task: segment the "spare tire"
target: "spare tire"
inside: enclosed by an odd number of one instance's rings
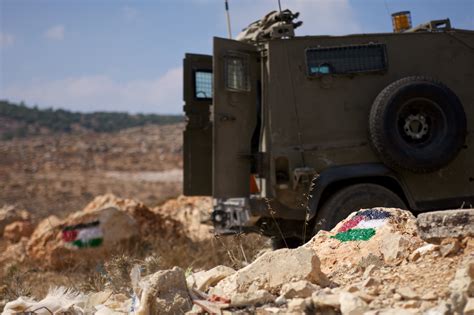
[[[395,169],[407,170],[418,173],[432,172],[445,166],[454,159],[465,142],[466,132],[466,117],[462,104],[454,92],[441,83],[430,78],[414,76],[401,79],[387,86],[376,98],[371,109],[369,123],[369,130],[371,142],[373,147],[382,161],[388,166]]]

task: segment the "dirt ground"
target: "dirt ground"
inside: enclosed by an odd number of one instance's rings
[[[48,135],[42,135],[0,142],[0,205],[10,204],[25,208],[37,219],[53,214],[62,217],[70,213],[82,209],[94,196],[110,193],[126,198],[137,198],[151,206],[155,206],[181,194],[182,144],[182,134],[183,124],[162,126],[150,126],[130,129],[115,133],[91,133]]]

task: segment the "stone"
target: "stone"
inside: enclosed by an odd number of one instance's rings
[[[419,308],[421,304],[421,302],[416,300],[410,300],[406,302],[404,302],[402,303],[402,307],[406,309],[411,308]]]
[[[279,306],[283,305],[287,303],[287,299],[283,296],[282,295],[278,297],[275,299],[275,303],[278,307]]]
[[[392,262],[403,256],[409,246],[409,240],[405,236],[398,234],[393,234],[392,236],[386,237],[380,246],[380,250],[383,255],[385,262]]]
[[[430,253],[432,253],[435,251],[439,250],[439,246],[437,245],[431,244],[427,244],[418,248],[410,254],[409,259],[411,261],[416,261],[420,258]]]
[[[440,248],[440,252],[443,257],[447,257],[448,256],[457,254],[461,248],[460,243],[458,239],[443,239],[441,243]]]
[[[454,279],[450,282],[449,287],[451,291],[450,299],[455,311],[461,313],[466,305],[468,298],[474,297],[474,258],[471,257],[466,260],[462,262],[461,266],[457,270]]]
[[[313,249],[302,247],[294,249],[282,249],[265,253],[249,265],[237,271],[237,272],[221,281],[214,287],[210,291],[211,294],[228,297],[236,293],[240,293],[250,291],[255,291],[261,289],[277,294],[284,284],[301,280],[305,280],[325,287],[329,282],[327,278],[320,270],[320,262],[318,257]]]
[[[159,271],[140,280],[139,286],[141,290],[137,296],[140,296],[140,303],[135,315],[164,314],[180,314],[189,311],[192,307],[192,302],[188,292],[184,271],[180,267],[175,267],[172,269]]]
[[[450,304],[445,301],[441,301],[438,305],[434,307],[427,310],[424,314],[425,315],[449,315],[453,314]]]
[[[410,300],[415,299],[419,299],[419,295],[412,289],[409,287],[402,287],[398,289],[397,288],[397,292],[403,299]]]
[[[340,308],[342,315],[362,315],[368,310],[368,306],[366,302],[365,302],[359,297],[354,294],[346,292],[342,292],[340,295]]]
[[[21,210],[11,205],[5,205],[1,207],[0,208],[0,236],[3,235],[5,227],[10,224],[16,221],[26,221],[30,220],[30,216],[28,212],[25,210]]]
[[[30,237],[34,230],[34,228],[33,224],[29,221],[16,221],[5,226],[3,234],[3,237],[7,240],[13,243],[15,243],[19,242],[22,237]]]
[[[371,264],[364,270],[363,277],[365,279],[371,276],[375,273],[375,271],[379,269],[379,267],[373,264]]]
[[[336,293],[335,294],[331,294],[320,292],[314,292],[312,296],[312,301],[315,306],[322,309],[325,308],[332,308],[338,310],[340,309],[340,294]]]
[[[360,288],[356,285],[351,285],[347,287],[346,286],[345,291],[352,293],[359,292],[360,290]]]
[[[220,265],[213,268],[207,271],[202,271],[194,273],[187,277],[187,283],[190,288],[194,288],[198,290],[206,292],[211,287],[216,285],[220,281],[228,276],[233,275],[236,271],[229,267]]]
[[[79,260],[84,264],[96,262],[107,257],[112,253],[116,252],[122,247],[131,246],[139,236],[139,227],[135,219],[127,213],[116,208],[111,207],[88,212],[77,212],[71,215],[62,222],[54,217],[47,218],[40,223],[32,234],[28,243],[27,250],[31,259],[43,266],[54,269],[61,269],[73,265]]]
[[[380,285],[380,282],[377,280],[371,277],[367,277],[361,284],[362,289],[363,288],[367,288],[376,286]]]
[[[474,236],[474,209],[460,209],[458,210],[448,210],[429,212],[420,214],[417,218],[417,225],[420,237],[426,241],[431,242],[439,242],[441,239],[450,237],[451,238]]]
[[[474,315],[474,298],[468,298],[465,306],[463,312],[464,315]]]
[[[356,295],[362,299],[364,301],[368,303],[372,302],[376,298],[375,294],[379,293],[377,292],[369,292],[374,294],[369,294],[365,292],[358,292]]]
[[[265,290],[258,290],[256,291],[250,291],[243,293],[238,293],[232,296],[230,305],[236,307],[240,307],[254,305],[261,305],[273,302],[275,300],[275,296],[274,296]]]
[[[437,294],[431,291],[426,293],[420,298],[423,300],[429,301],[430,300],[436,300],[438,298]]]
[[[320,287],[309,282],[305,280],[300,281],[284,284],[280,292],[281,295],[288,299],[301,298],[311,297],[312,293],[320,289]]]
[[[307,307],[306,300],[302,298],[297,298],[290,300],[288,303],[288,307],[287,312],[291,314],[304,314],[306,307]]]

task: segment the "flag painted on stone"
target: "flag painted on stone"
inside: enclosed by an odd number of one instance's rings
[[[348,220],[338,229],[338,233],[334,236],[330,236],[343,242],[350,241],[364,241],[368,240],[373,237],[376,233],[376,229],[386,224],[387,221],[391,216],[389,212],[379,209],[366,209],[357,212],[352,218]]]
[[[103,241],[103,234],[100,225],[100,221],[96,221],[88,223],[69,226],[65,227],[62,231],[62,240],[70,246],[77,248],[97,247],[101,245]]]

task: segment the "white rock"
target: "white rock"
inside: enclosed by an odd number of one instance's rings
[[[228,276],[233,275],[236,271],[229,267],[220,265],[211,269],[207,271],[202,271],[194,273],[187,277],[186,282],[187,280],[188,287],[195,288],[201,291],[207,291],[211,287],[216,285],[220,281]]]
[[[283,296],[280,296],[275,299],[275,304],[279,306],[283,305],[287,303],[287,299]]]
[[[366,310],[367,312],[368,308],[368,307],[367,303],[357,296],[351,293],[345,292],[341,292],[339,300],[340,304],[340,308],[342,315],[363,315]]]
[[[380,246],[380,250],[382,253],[386,262],[390,262],[395,260],[403,255],[409,245],[409,240],[405,237],[401,235],[397,234],[393,234],[389,236],[391,237],[386,237]]]
[[[290,300],[288,303],[288,313],[293,313],[302,314],[305,312],[306,306],[306,300],[302,298],[297,298]]]
[[[138,309],[134,315],[168,314],[173,314],[184,313],[192,308],[192,303],[187,288],[184,272],[181,268],[175,267],[172,269],[159,271],[142,279],[139,284],[142,292],[139,292],[140,300],[140,304]]]
[[[221,281],[216,286],[210,290],[210,293],[228,297],[236,293],[262,289],[266,290],[272,293],[277,293],[284,284],[301,280],[304,280],[324,286],[328,284],[328,278],[320,271],[320,261],[315,251],[309,248],[301,247],[294,249],[282,249],[266,253],[247,266]]]

